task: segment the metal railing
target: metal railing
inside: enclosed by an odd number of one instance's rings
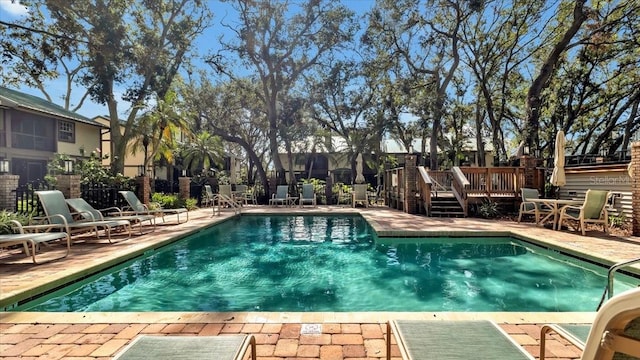
[[[640,263],[640,258],[635,258],[637,259],[633,259],[617,263],[611,266],[608,271],[607,278],[607,284],[604,291],[599,304],[598,303],[597,311],[605,303],[605,299],[609,299],[614,296],[614,278],[615,274],[618,270],[622,268],[636,263]]]

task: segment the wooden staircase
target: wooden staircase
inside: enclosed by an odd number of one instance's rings
[[[431,206],[430,217],[465,217],[465,213],[458,201],[451,192],[438,192],[437,196],[431,197]]]

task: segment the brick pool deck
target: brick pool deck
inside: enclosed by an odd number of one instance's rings
[[[385,339],[386,321],[390,319],[460,320],[471,319],[489,319],[498,322],[505,331],[535,357],[539,357],[538,350],[540,325],[551,322],[590,323],[593,319],[595,312],[567,313],[454,313],[431,312],[409,313],[380,312],[326,313],[271,313],[249,312],[225,313],[40,313],[0,312],[0,359],[109,359],[138,334],[221,335],[239,333],[250,333],[256,336],[259,360],[275,360],[299,358],[312,359],[377,359],[386,357]],[[533,224],[465,218],[430,218],[405,214],[398,211],[380,207],[357,209],[335,207],[299,208],[278,208],[251,206],[244,208],[242,213],[361,213],[379,234],[460,236],[475,233],[502,235],[510,234],[608,264],[637,257],[640,252],[640,239],[636,237],[620,238],[593,231],[584,236],[568,231],[553,231]],[[145,250],[228,218],[234,214],[223,211],[221,216],[212,216],[212,209],[201,209],[190,213],[190,222],[178,225],[160,225],[155,232],[110,244],[106,241],[75,241],[67,258],[35,266],[18,250],[0,251],[0,303],[12,304],[23,298],[36,295],[75,278],[118,263],[132,254],[142,254]],[[578,359],[580,351],[554,335],[548,343],[547,357],[551,359]],[[304,324],[320,324],[318,333],[305,333],[302,329]],[[41,255],[55,255],[61,250],[47,249]],[[392,356],[397,359],[400,355],[396,346],[392,346]]]

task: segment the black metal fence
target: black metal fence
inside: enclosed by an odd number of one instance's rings
[[[94,184],[81,184],[81,197],[83,198],[96,209],[102,209],[112,207],[118,207],[120,208],[126,205],[126,203],[123,198],[117,192],[124,190],[137,191],[136,186],[129,186],[124,184],[116,185]]]
[[[116,206],[121,207],[125,204],[123,199],[118,195],[118,191],[127,190],[136,191],[136,187],[123,184],[117,186],[101,184],[81,184],[81,196],[94,207],[100,209]],[[35,192],[41,190],[54,190],[56,187],[43,180],[38,180],[20,186],[15,190],[16,196],[15,204],[16,212],[21,214],[35,216],[45,216],[44,211]]]
[[[15,208],[17,209],[17,213],[34,216],[44,216],[44,211],[39,202],[35,191],[44,190],[50,190],[55,188],[44,180],[37,180],[18,186],[15,191],[16,196],[15,199]]]

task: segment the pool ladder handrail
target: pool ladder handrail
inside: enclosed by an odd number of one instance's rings
[[[616,271],[626,266],[631,265],[635,263],[640,263],[640,258],[635,258],[637,259],[633,259],[620,262],[613,265],[609,268],[607,276],[607,284],[601,298],[600,302],[597,307],[596,311],[598,311],[604,303],[605,299],[609,299],[613,296],[614,276]]]

